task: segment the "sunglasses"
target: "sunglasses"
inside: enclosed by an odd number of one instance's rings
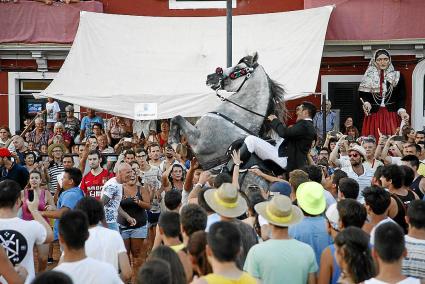
[[[142,157],[143,158],[147,156],[145,155],[135,155],[138,157]]]
[[[352,157],[356,158],[360,155],[356,153],[355,153],[347,155],[351,158]]]

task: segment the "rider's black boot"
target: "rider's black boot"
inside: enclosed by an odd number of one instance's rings
[[[240,148],[239,147],[240,154],[240,158],[243,163],[247,162],[251,156],[251,152],[249,152],[249,151],[246,144],[244,142]]]

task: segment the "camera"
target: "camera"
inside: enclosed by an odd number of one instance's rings
[[[350,141],[355,141],[354,137],[350,135],[349,135],[345,138],[346,140],[352,142]]]

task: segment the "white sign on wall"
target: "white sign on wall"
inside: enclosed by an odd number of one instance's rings
[[[136,103],[135,106],[135,110],[134,108],[135,113],[134,115],[136,120],[156,120],[158,117],[158,110],[157,103]]]

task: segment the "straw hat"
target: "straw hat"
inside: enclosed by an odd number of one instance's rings
[[[281,227],[287,227],[301,222],[304,217],[302,211],[296,206],[292,204],[291,199],[284,195],[276,195],[269,201],[259,203],[254,207],[258,214],[262,216],[265,219],[271,224]]]
[[[358,152],[361,156],[363,156],[364,159],[366,159],[366,149],[365,151],[364,147],[357,145],[355,145],[351,147],[348,151],[348,152],[350,151],[354,151]]]
[[[58,147],[61,148],[62,152],[65,153],[65,146],[62,144],[58,143],[54,143],[50,145],[49,144],[48,150],[48,154],[51,158],[53,149]]]
[[[326,201],[324,193],[324,189],[322,185],[316,182],[309,181],[311,182],[306,182],[301,184],[297,189],[296,194],[297,202],[300,208],[310,215],[318,215],[324,212],[326,205]]]
[[[233,185],[229,183],[224,183],[217,189],[210,189],[205,192],[204,195],[206,203],[218,214],[225,217],[231,218],[235,218],[240,216],[247,211],[248,207],[245,199],[238,193],[238,189]]]

